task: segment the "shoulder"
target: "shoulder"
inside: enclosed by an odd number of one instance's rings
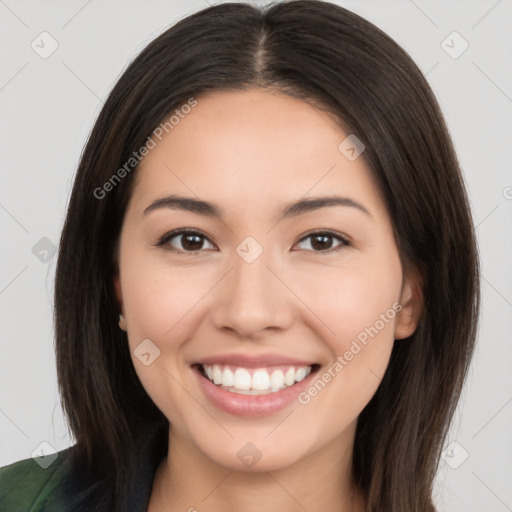
[[[44,458],[22,460],[0,468],[0,510],[7,512],[42,512],[65,511],[70,510],[65,494],[66,483],[66,477],[69,473],[70,447]]]
[[[7,466],[0,468],[0,510],[16,512],[52,510],[47,507],[55,496],[55,492],[61,483],[63,475],[62,470],[63,464],[67,459],[69,449],[56,453],[57,457],[51,464],[47,465],[50,460],[44,461],[39,458],[39,463],[33,459],[25,459]]]
[[[88,467],[76,457],[76,445],[58,452],[47,458],[27,459],[0,468],[0,512],[111,512],[115,510],[129,510],[133,512],[143,512],[147,510],[155,473],[158,465],[167,452],[168,430],[161,425],[155,425],[149,429],[123,474],[123,479],[117,493],[116,487],[118,472],[111,472],[101,476],[94,470]]]

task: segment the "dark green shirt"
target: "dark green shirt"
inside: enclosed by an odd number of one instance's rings
[[[147,437],[136,457],[136,462],[129,472],[130,477],[126,480],[120,503],[114,503],[112,487],[98,480],[84,469],[72,465],[70,455],[72,448],[68,448],[57,453],[57,457],[47,469],[43,469],[34,459],[26,459],[0,468],[0,512],[112,512],[116,510],[130,512],[147,512],[154,476],[159,463],[166,454],[162,450],[161,433],[151,432]]]

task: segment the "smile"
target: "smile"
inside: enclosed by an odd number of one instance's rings
[[[297,396],[309,386],[316,373],[320,371],[321,365],[309,359],[291,358],[282,354],[269,353],[254,355],[231,353],[224,353],[207,357],[191,362],[190,366],[199,388],[206,399],[214,406],[224,412],[241,417],[253,418],[273,415],[297,402]]]

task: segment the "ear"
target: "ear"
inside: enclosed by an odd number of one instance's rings
[[[406,276],[403,282],[400,300],[402,307],[396,318],[395,327],[395,339],[403,339],[412,335],[415,331],[420,320],[423,309],[422,282],[418,272],[415,271]]]

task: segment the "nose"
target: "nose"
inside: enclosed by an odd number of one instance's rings
[[[216,329],[234,331],[240,338],[253,339],[268,335],[269,331],[284,330],[290,327],[294,317],[293,304],[294,296],[287,286],[286,279],[279,270],[275,270],[276,265],[269,261],[265,251],[253,262],[249,263],[235,253],[231,270],[223,279],[221,285],[216,287],[216,299],[214,303],[212,317]]]

